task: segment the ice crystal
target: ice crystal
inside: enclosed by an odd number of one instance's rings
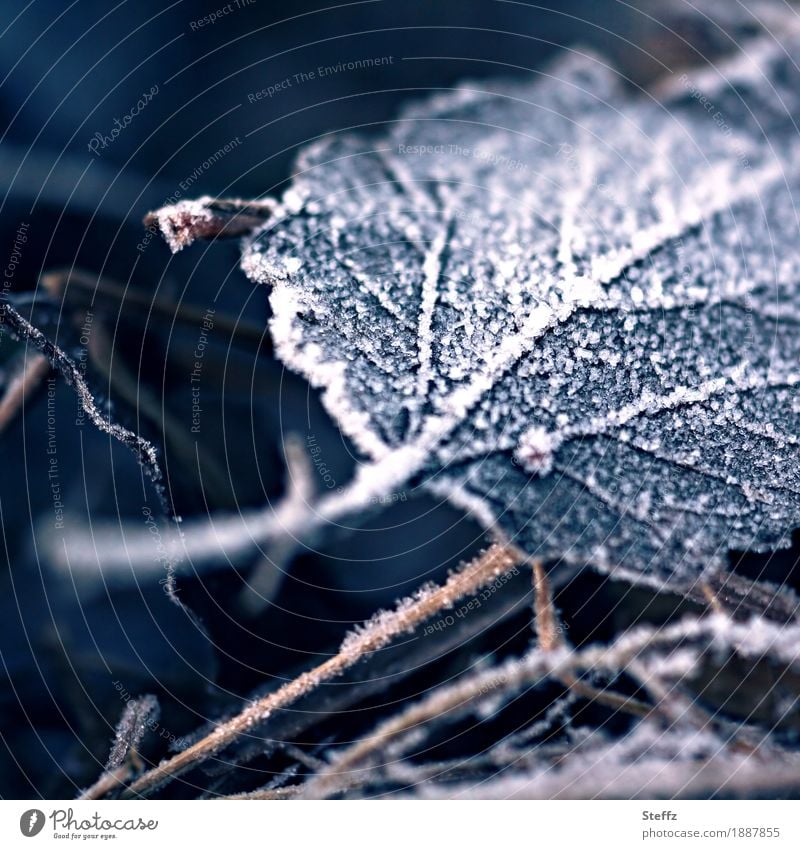
[[[128,701],[116,729],[114,742],[109,757],[106,769],[111,770],[121,765],[131,752],[135,752],[146,732],[156,727],[160,710],[156,696],[146,695],[139,698]]]
[[[800,175],[796,126],[800,73],[789,57],[800,49],[800,36],[790,31],[782,44],[766,38],[723,67],[674,77],[659,97],[631,93],[600,59],[575,51],[531,80],[465,85],[408,109],[384,136],[370,140],[350,133],[327,138],[302,153],[295,180],[273,211],[273,219],[245,244],[243,267],[253,279],[272,285],[272,334],[281,360],[323,389],[326,407],[370,462],[360,472],[361,494],[414,482],[474,510],[483,522],[497,524],[531,555],[586,563],[656,583],[689,583],[722,566],[729,548],[760,550],[785,545],[800,516],[800,468],[798,464],[800,269],[795,202]]]

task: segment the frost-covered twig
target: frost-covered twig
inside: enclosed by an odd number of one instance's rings
[[[114,437],[134,451],[143,467],[154,481],[161,480],[161,472],[158,462],[156,449],[152,444],[137,434],[118,424],[113,422],[100,411],[85,380],[81,371],[72,359],[59,347],[46,338],[43,334],[7,302],[0,304],[0,330],[9,330],[18,334],[29,342],[43,354],[52,366],[60,371],[67,383],[73,386],[82,407],[93,424],[102,431]]]
[[[96,800],[101,799],[123,786],[130,780],[132,772],[132,765],[127,762],[113,769],[104,771],[95,782],[78,796],[78,800]]]
[[[565,643],[555,608],[550,584],[542,564],[535,560],[532,565],[534,585],[534,624],[539,647],[543,652],[552,652],[564,647]],[[561,683],[577,694],[591,701],[597,702],[614,710],[626,712],[641,717],[649,716],[652,709],[647,705],[635,699],[597,688],[571,671],[567,671],[558,676]]]
[[[160,709],[156,696],[146,695],[139,698],[131,699],[126,705],[115,732],[115,737],[104,772],[95,783],[78,797],[85,800],[101,798],[127,781],[133,772],[141,770],[141,762],[138,756],[137,749],[148,728],[152,728],[157,721]]]
[[[224,493],[228,487],[229,477],[213,456],[196,442],[192,443],[186,439],[185,429],[179,420],[170,413],[163,403],[127,366],[122,358],[114,356],[113,339],[102,323],[96,321],[89,336],[87,351],[98,373],[106,380],[117,396],[163,433],[164,440],[173,457],[191,474],[197,476],[199,484],[215,493]]]
[[[459,599],[474,592],[519,562],[519,556],[513,548],[495,544],[478,558],[454,574],[441,586],[424,587],[413,597],[400,602],[396,608],[379,614],[345,639],[338,654],[316,667],[302,674],[277,690],[256,701],[236,716],[217,726],[208,736],[142,775],[127,790],[125,796],[146,795],[220,751],[235,740],[251,732],[277,711],[284,709],[325,682],[336,678],[366,655],[387,645],[396,637],[411,630],[431,616],[449,607]]]
[[[219,800],[282,800],[295,798],[301,794],[303,785],[288,785],[290,786],[275,788],[268,788],[224,796],[214,797]]]
[[[0,434],[7,428],[21,408],[26,398],[32,395],[50,370],[50,364],[45,356],[38,352],[32,352],[26,351],[17,369],[7,380],[5,390],[0,401]]]
[[[559,758],[557,764],[543,763],[528,771],[508,773],[479,783],[443,784],[431,783],[415,788],[417,796],[428,798],[524,799],[671,798],[743,793],[747,794],[784,792],[800,787],[800,755],[767,746],[759,758],[747,753],[732,752],[724,740],[711,733],[682,728],[662,729],[653,724],[642,723],[620,741],[609,742],[596,733],[596,738],[566,757]]]
[[[43,528],[41,542],[50,560],[62,568],[69,568],[75,573],[96,574],[100,567],[110,574],[124,574],[132,570],[139,575],[163,572],[165,562],[174,568],[186,562],[197,568],[251,554],[261,546],[290,543],[297,547],[311,544],[323,529],[337,524],[346,518],[365,516],[386,493],[403,487],[413,467],[407,464],[408,457],[401,450],[377,462],[360,464],[351,482],[340,490],[325,495],[312,503],[303,491],[295,489],[277,504],[268,504],[262,508],[185,521],[165,538],[155,537],[150,528],[103,521],[94,522],[90,530],[72,523],[62,534]],[[289,473],[289,479],[294,483],[302,477]]]
[[[250,578],[239,594],[239,602],[246,613],[252,616],[261,613],[269,600],[274,597],[283,577],[284,569],[296,547],[296,540],[287,534],[268,542],[251,574]],[[284,450],[286,461],[286,489],[293,504],[298,512],[308,508],[314,499],[315,489],[310,460],[300,440],[292,436],[284,439]]]
[[[324,798],[348,788],[353,781],[361,783],[375,767],[368,761],[375,753],[400,736],[419,727],[423,723],[444,715],[453,718],[471,709],[475,702],[488,694],[504,694],[515,691],[517,686],[544,680],[551,668],[547,653],[535,651],[521,661],[516,660],[463,677],[451,685],[434,690],[431,694],[381,723],[371,735],[357,742],[339,754],[326,771],[321,773],[307,783],[304,795],[310,798]]]
[[[538,739],[553,733],[557,724],[562,723],[567,730],[570,722],[568,712],[579,696],[571,692],[555,701],[545,712],[541,719],[537,719],[525,728],[509,735],[483,752],[469,757],[429,763],[420,763],[415,760],[397,758],[397,748],[391,747],[393,758],[384,764],[383,769],[388,780],[402,786],[412,786],[424,781],[446,778],[450,780],[457,779],[467,773],[496,772],[498,768],[522,765],[534,759],[560,757],[569,754],[575,744],[575,732],[569,733],[566,739],[554,742],[545,742]],[[370,775],[362,776],[362,782],[369,783]]]
[[[769,621],[787,623],[797,620],[800,613],[800,599],[796,593],[786,585],[778,585],[763,581],[751,581],[733,572],[727,572],[710,576],[708,582],[699,583],[690,594],[695,600],[709,604],[717,612],[723,612],[741,619],[756,616],[762,616]],[[715,604],[710,604],[713,597]]]
[[[276,204],[270,199],[261,201],[232,199],[220,199],[204,196],[194,200],[186,200],[149,213],[144,220],[145,227],[159,229],[173,254],[190,245],[197,239],[229,238],[248,234],[259,228],[269,219]]]

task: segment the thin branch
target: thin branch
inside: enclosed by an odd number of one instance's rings
[[[84,581],[96,581],[101,576],[104,583],[129,581],[134,576],[140,581],[148,575],[167,576],[166,589],[171,596],[176,572],[188,562],[195,574],[217,566],[235,553],[255,547],[256,540],[247,534],[253,529],[240,517],[238,536],[233,534],[229,525],[234,519],[226,514],[213,514],[202,519],[196,518],[179,525],[167,524],[164,538],[151,539],[148,547],[139,527],[100,520],[91,526],[76,520],[67,528],[56,533],[50,525],[40,524],[37,531],[39,545],[52,565]],[[311,478],[308,461],[296,436],[289,434],[284,439],[286,467],[286,485],[284,494],[276,504],[269,505],[269,519],[279,527],[298,513],[307,513]],[[271,562],[258,567],[243,595],[255,595],[261,606],[277,586],[282,574],[280,556],[292,553],[287,549],[281,550],[277,543],[269,549],[274,556]],[[220,533],[220,525],[227,528]]]
[[[292,799],[297,797],[302,793],[303,785],[289,785],[289,786],[278,788],[266,788],[258,790],[230,795],[213,797],[217,800],[279,800]]]
[[[544,651],[552,651],[563,646],[563,640],[558,623],[558,618],[554,607],[550,585],[545,571],[540,561],[533,561],[532,567],[534,583],[534,621],[536,634],[540,648]]]
[[[511,547],[495,544],[474,561],[450,577],[442,586],[424,588],[413,598],[401,602],[394,611],[382,613],[365,624],[361,630],[351,634],[345,640],[338,654],[287,683],[276,691],[254,702],[239,714],[218,726],[203,739],[152,769],[133,782],[124,795],[128,797],[149,794],[186,771],[218,753],[232,742],[249,733],[278,710],[284,709],[324,683],[337,677],[365,656],[386,646],[396,637],[408,632],[430,617],[452,606],[456,601],[475,592],[520,561],[519,554]]]
[[[232,497],[224,498],[224,494],[230,490],[230,476],[217,462],[213,455],[198,442],[187,439],[187,429],[128,367],[120,356],[114,357],[113,343],[102,324],[95,322],[87,348],[92,363],[122,400],[135,409],[155,427],[163,433],[164,441],[182,467],[197,479],[199,484],[208,491],[207,498],[224,506],[232,506],[236,500]]]
[[[78,800],[98,800],[103,798],[110,793],[124,785],[130,779],[133,772],[131,763],[124,763],[110,771],[104,771],[94,784],[84,791],[78,796]]]
[[[623,739],[560,759],[558,765],[546,764],[527,772],[508,774],[477,784],[444,784],[428,783],[418,790],[417,797],[459,799],[525,799],[662,798],[718,796],[724,794],[784,793],[800,786],[800,757],[794,752],[770,750],[768,758],[756,759],[745,753],[730,753],[718,738],[696,732],[689,737],[684,730],[676,732],[653,729],[641,739]],[[702,751],[694,756],[690,750],[693,744]]]
[[[710,597],[714,598],[715,604],[710,606],[716,611],[721,610],[727,614],[742,619],[754,616],[761,616],[770,621],[781,623],[797,622],[800,615],[800,598],[789,586],[772,584],[765,581],[752,581],[733,572],[713,573],[699,588],[700,600],[710,604]]]
[[[262,613],[268,601],[274,597],[282,581],[286,566],[296,548],[296,541],[289,535],[283,535],[267,542],[249,579],[239,594],[238,601],[244,613],[251,617]],[[310,460],[299,437],[294,434],[288,434],[284,439],[284,451],[286,466],[286,493],[285,500],[298,511],[305,511],[316,495]]]
[[[143,764],[138,754],[138,747],[146,733],[156,725],[160,710],[156,697],[152,695],[145,695],[138,698],[130,699],[126,704],[115,731],[115,737],[104,772],[94,784],[80,795],[78,799],[98,799],[115,789],[134,775],[141,773],[143,769]]]
[[[688,619],[666,628],[643,627],[624,633],[608,646],[598,646],[576,651],[564,646],[552,651],[534,650],[520,660],[509,661],[500,667],[483,670],[461,678],[453,684],[436,690],[424,699],[381,723],[372,734],[349,747],[324,771],[306,783],[304,795],[310,798],[324,798],[364,782],[375,767],[369,763],[372,756],[390,742],[430,721],[447,714],[456,716],[487,696],[515,691],[524,686],[534,686],[549,678],[561,681],[577,680],[570,688],[586,697],[600,700],[611,707],[645,717],[656,715],[657,710],[634,700],[596,689],[582,682],[578,676],[583,669],[603,669],[616,672],[625,669],[635,678],[643,671],[637,660],[644,651],[663,645],[672,645],[691,640],[703,640],[719,648],[727,647],[745,656],[761,656],[768,646],[775,658],[796,665],[800,664],[800,628],[775,625],[757,620],[748,624],[740,624],[726,617],[713,615],[697,619]],[[652,674],[648,674],[643,686],[654,683]]]
[[[368,762],[373,755],[391,741],[429,721],[446,714],[455,716],[468,709],[478,700],[489,694],[508,692],[518,685],[545,677],[549,671],[548,653],[534,651],[522,661],[511,661],[497,668],[483,670],[461,679],[451,685],[439,688],[419,702],[408,707],[381,723],[370,736],[357,742],[342,752],[326,770],[307,782],[304,796],[308,798],[325,798],[349,788],[353,782],[363,783],[373,768]],[[359,769],[363,770],[362,776],[357,773]]]
[[[57,369],[74,389],[82,406],[89,418],[98,429],[114,437],[134,451],[141,464],[153,481],[158,482],[162,477],[156,450],[152,444],[137,434],[114,422],[101,412],[78,366],[63,350],[52,342],[37,328],[7,302],[0,304],[0,328],[5,332],[14,332],[21,336],[45,356],[53,367]]]
[[[540,649],[545,652],[552,652],[565,647],[558,615],[555,609],[550,584],[545,571],[540,561],[534,561],[532,565],[534,584],[534,624]],[[609,691],[598,689],[573,673],[568,671],[559,676],[559,680],[569,689],[591,702],[597,702],[615,711],[622,711],[641,718],[649,716],[654,709],[638,700]]]

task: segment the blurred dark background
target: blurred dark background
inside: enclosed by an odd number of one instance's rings
[[[354,127],[373,134],[394,117],[400,105],[468,78],[531,73],[566,45],[579,43],[608,55],[632,84],[647,84],[662,63],[691,50],[666,27],[673,4],[557,0],[541,4],[484,0],[400,3],[371,0],[330,7],[310,2],[55,2],[34,0],[26,5],[5,3],[0,24],[2,233],[5,275],[3,295],[30,309],[47,334],[82,364],[104,411],[157,444],[165,476],[160,493],[142,473],[130,451],[81,419],[74,394],[54,371],[29,387],[25,406],[4,425],[0,440],[0,518],[3,541],[0,583],[0,796],[72,796],[99,773],[122,705],[120,693],[156,693],[162,703],[160,754],[170,742],[236,705],[255,688],[272,686],[334,649],[348,627],[425,581],[440,577],[484,542],[479,528],[451,509],[424,499],[399,500],[354,534],[293,560],[270,603],[256,611],[240,603],[248,581],[264,566],[260,553],[179,579],[179,607],[153,574],[80,576],[54,569],[38,546],[36,529],[57,519],[57,501],[63,501],[67,523],[118,518],[143,528],[148,509],[160,522],[261,505],[284,491],[283,441],[289,432],[318,447],[317,486],[347,483],[354,457],[307,387],[273,361],[266,332],[267,298],[238,272],[236,243],[199,245],[174,257],[142,224],[143,215],[167,202],[205,195],[260,197],[283,191],[299,147],[323,134]],[[572,622],[574,640],[611,628],[617,597],[594,577],[563,592],[595,600],[590,612]],[[194,433],[189,377],[203,327],[198,315],[215,310],[203,367],[201,425]],[[484,634],[481,652],[511,651],[529,638],[525,611]],[[6,388],[33,349],[7,335],[0,338],[0,367]],[[727,47],[719,31],[696,30],[692,41],[704,53]],[[443,672],[440,658],[417,671],[412,691]]]

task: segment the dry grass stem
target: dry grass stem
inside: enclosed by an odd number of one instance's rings
[[[180,753],[166,760],[141,776],[126,789],[124,796],[146,795],[215,754],[268,719],[274,712],[287,707],[325,682],[336,678],[366,655],[385,646],[394,638],[413,629],[428,618],[450,607],[454,602],[477,591],[484,585],[519,562],[519,555],[511,548],[496,543],[475,560],[451,576],[442,586],[422,589],[415,598],[400,603],[395,610],[380,614],[346,639],[339,653],[323,663],[288,682],[274,692],[254,702],[239,714],[217,726],[210,734]]]

